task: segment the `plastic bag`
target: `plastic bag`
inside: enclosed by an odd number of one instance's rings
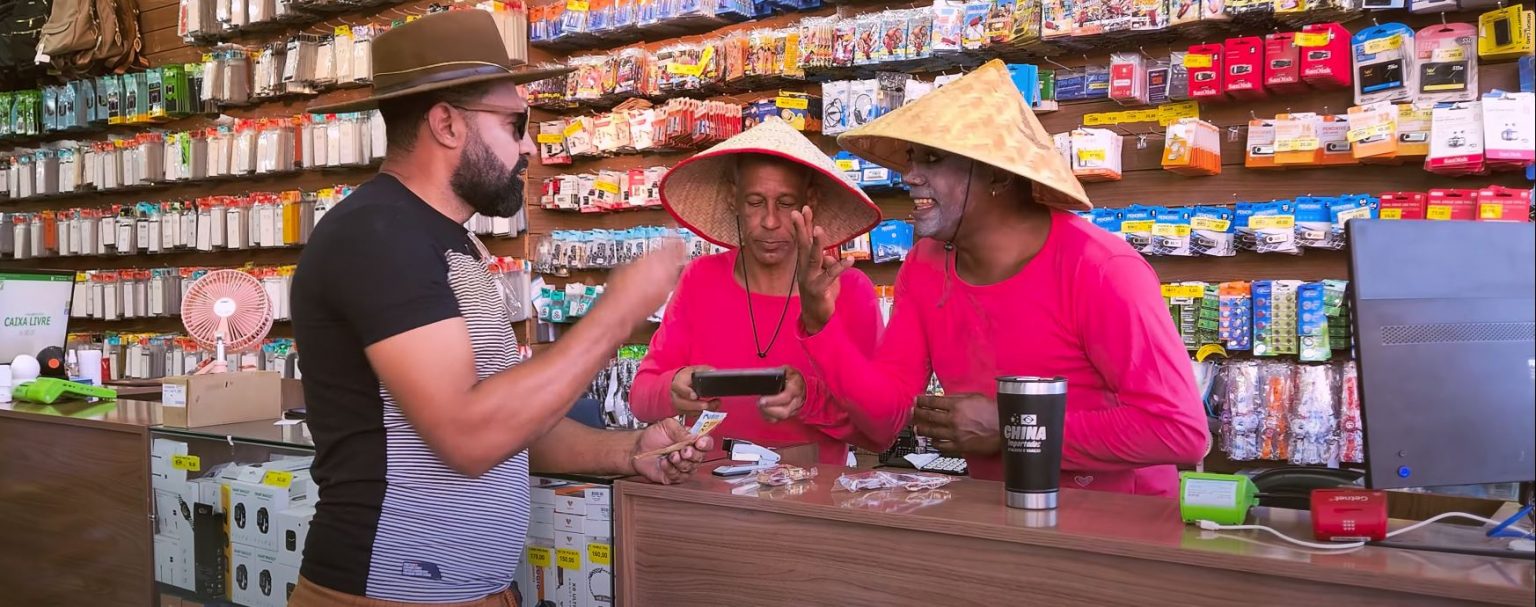
[[[935,489],[945,486],[954,481],[957,477],[945,475],[914,473],[901,473],[882,471],[869,471],[842,475],[837,482],[840,488],[851,492],[897,488],[897,487],[912,491]]]
[[[818,469],[813,467],[808,469],[789,465],[781,465],[757,472],[757,482],[764,486],[777,487],[814,479],[818,474]]]

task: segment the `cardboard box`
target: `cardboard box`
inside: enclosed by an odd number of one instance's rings
[[[156,577],[156,581],[167,584],[190,591],[195,591],[195,563],[193,547],[191,543],[163,536],[156,536],[153,543]]]
[[[189,428],[252,421],[274,421],[281,416],[282,397],[280,376],[277,372],[249,371],[192,376],[178,376],[165,378],[162,382],[163,423],[167,426]]]
[[[273,591],[269,605],[273,607],[286,607],[299,581],[300,569],[296,566],[290,566],[279,563],[273,569]]]
[[[280,544],[277,514],[294,507],[307,504],[310,500],[312,492],[308,473],[303,471],[287,473],[291,476],[287,485],[274,484],[267,471],[263,471],[263,480],[255,482],[247,480],[229,482],[229,505],[227,514],[231,544],[242,544],[272,552],[275,556]]]
[[[151,474],[152,486],[159,488],[165,481],[183,482],[187,480],[187,470],[181,469],[174,465],[174,457],[188,455],[188,444],[182,441],[160,438],[155,438],[152,443],[151,458]]]
[[[155,520],[155,533],[157,537],[164,537],[191,544],[195,539],[193,525],[193,509],[199,498],[199,486],[193,483],[164,481],[154,488]]]
[[[557,583],[556,594],[557,604],[561,607],[587,607],[586,598],[589,594],[588,582],[586,569],[587,557],[585,553],[587,548],[586,536],[581,534],[557,533],[555,544],[555,557],[557,570]]]
[[[285,605],[287,601],[273,602],[276,595],[277,555],[274,551],[256,549],[249,546],[235,544],[231,546],[230,597],[233,602],[246,607],[264,607]]]
[[[594,486],[589,488],[584,492],[587,505],[586,518],[607,521],[612,521],[612,486]]]
[[[312,506],[303,506],[282,511],[277,514],[278,522],[279,544],[278,549],[279,563],[283,565],[296,568],[301,566],[304,548],[310,524],[316,509]]]

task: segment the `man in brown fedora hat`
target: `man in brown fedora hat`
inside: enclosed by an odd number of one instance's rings
[[[569,408],[632,330],[665,301],[685,258],[680,244],[672,243],[613,274],[601,303],[547,352],[524,363],[510,319],[517,300],[487,267],[489,252],[462,226],[474,213],[505,217],[520,210],[526,159],[535,149],[526,129],[528,108],[516,85],[550,75],[550,71],[514,70],[491,15],[475,9],[429,15],[382,35],[372,45],[375,87],[367,99],[312,110],[331,113],[378,108],[386,124],[389,152],[379,174],[362,185],[318,224],[296,270],[292,300],[295,338],[303,354],[304,388],[317,453],[312,469],[319,496],[297,588],[291,606],[516,605],[514,582],[530,517],[529,467],[542,471],[639,475],[656,482],[672,482],[689,475],[712,443],[707,437],[692,441],[675,420],[637,432],[603,432],[566,419]],[[679,444],[668,456],[639,456]]]
[[[830,287],[848,265],[820,254],[827,239],[822,227],[809,223],[821,213],[809,209],[794,222],[805,264],[800,273],[804,344],[816,366],[866,435],[890,439],[909,422],[941,450],[966,456],[970,475],[996,481],[1002,474],[1000,422],[995,398],[998,376],[1064,377],[1068,383],[1062,459],[1063,477],[1079,488],[1174,497],[1178,484],[1176,465],[1198,463],[1209,446],[1208,428],[1188,357],[1162,299],[1158,278],[1149,264],[1125,242],[1070,213],[1093,205],[1012,82],[1001,61],[994,62],[839,138],[840,146],[902,174],[913,199],[915,232],[921,239],[910,253],[896,281],[894,310],[876,356],[870,358],[842,337],[843,312]],[[935,374],[946,395],[922,395]]]

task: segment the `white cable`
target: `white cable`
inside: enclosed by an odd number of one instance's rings
[[[1395,537],[1447,518],[1461,518],[1498,526],[1502,521],[1471,514],[1458,512],[1447,512],[1397,530],[1387,533],[1388,538]],[[1528,537],[1533,533],[1529,530],[1524,529],[1512,525],[1505,530],[1513,531]]]
[[[1201,520],[1197,523],[1200,529],[1215,531],[1220,530],[1230,531],[1243,530],[1257,530],[1267,532],[1285,541],[1301,546],[1324,550],[1335,550],[1354,549],[1364,546],[1366,542],[1326,543],[1310,542],[1296,539],[1286,535],[1270,527],[1261,525],[1223,525],[1207,520]]]

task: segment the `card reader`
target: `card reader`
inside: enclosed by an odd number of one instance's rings
[[[1258,503],[1257,488],[1247,476],[1186,471],[1180,473],[1179,501],[1181,518],[1186,524],[1204,520],[1223,525],[1237,525],[1243,523],[1250,509]]]

